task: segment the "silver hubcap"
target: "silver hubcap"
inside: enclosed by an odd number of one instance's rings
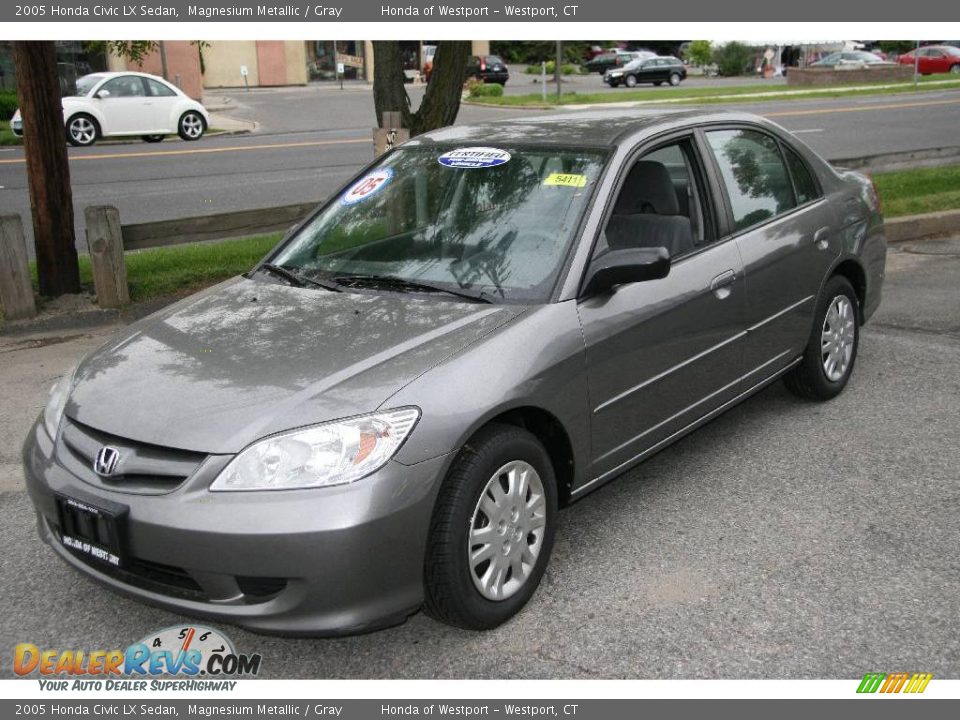
[[[77,142],[85,144],[93,141],[96,133],[94,124],[85,118],[76,118],[70,122],[70,131],[71,135]]]
[[[523,461],[513,461],[503,466],[491,477],[480,496],[471,521],[467,548],[471,577],[476,588],[488,600],[499,601],[509,598],[521,589],[532,573],[542,547],[546,523],[546,504],[542,480],[533,466]]]
[[[960,74],[960,65],[955,65],[950,68],[951,73],[958,74]]]
[[[200,117],[194,114],[187,114],[182,121],[182,127],[185,134],[192,138],[199,137],[203,131],[203,123]]]
[[[670,80],[670,84],[674,86],[678,85],[680,81],[680,80],[679,76],[675,75],[671,75]]]
[[[831,301],[824,320],[821,337],[821,352],[822,366],[826,376],[832,382],[839,381],[847,373],[853,353],[855,337],[855,322],[854,309],[849,299],[844,295],[838,295]]]

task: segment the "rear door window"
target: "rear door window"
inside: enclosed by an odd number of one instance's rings
[[[729,200],[735,228],[739,231],[767,221],[796,207],[792,183],[777,143],[772,137],[757,131],[742,129],[726,129],[705,132],[706,138],[717,162]]]
[[[812,173],[804,160],[791,148],[784,146],[784,151],[788,167],[793,181],[798,203],[800,205],[810,202],[820,197],[821,193]]]

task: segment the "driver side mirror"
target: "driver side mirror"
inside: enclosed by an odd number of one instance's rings
[[[100,89],[95,95],[96,98],[101,99],[105,99],[110,97],[111,95],[110,91],[105,89]]]
[[[619,285],[664,278],[668,275],[671,263],[668,250],[662,246],[654,248],[629,248],[609,250],[593,260],[590,266],[582,295],[589,296],[604,293]]]

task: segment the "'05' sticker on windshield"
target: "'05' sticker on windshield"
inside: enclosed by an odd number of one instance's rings
[[[390,168],[382,168],[368,174],[359,180],[349,188],[342,196],[340,201],[342,205],[351,205],[361,201],[375,194],[388,184],[393,176],[393,170]]]
[[[438,162],[442,165],[455,168],[486,168],[495,167],[507,163],[511,158],[510,153],[500,149],[485,147],[474,147],[470,148],[459,148],[445,153],[438,157]]]
[[[556,173],[552,173],[543,180],[543,186],[554,186],[580,188],[587,186],[587,176],[580,174]]]

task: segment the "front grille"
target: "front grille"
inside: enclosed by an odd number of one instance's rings
[[[144,493],[165,493],[176,489],[196,471],[207,456],[202,453],[169,448],[131,440],[97,430],[71,419],[64,418],[58,445],[58,458],[63,466],[88,484],[123,492]],[[119,451],[120,457],[115,474],[105,477],[96,473],[93,468],[97,453],[105,446],[111,446]]]

